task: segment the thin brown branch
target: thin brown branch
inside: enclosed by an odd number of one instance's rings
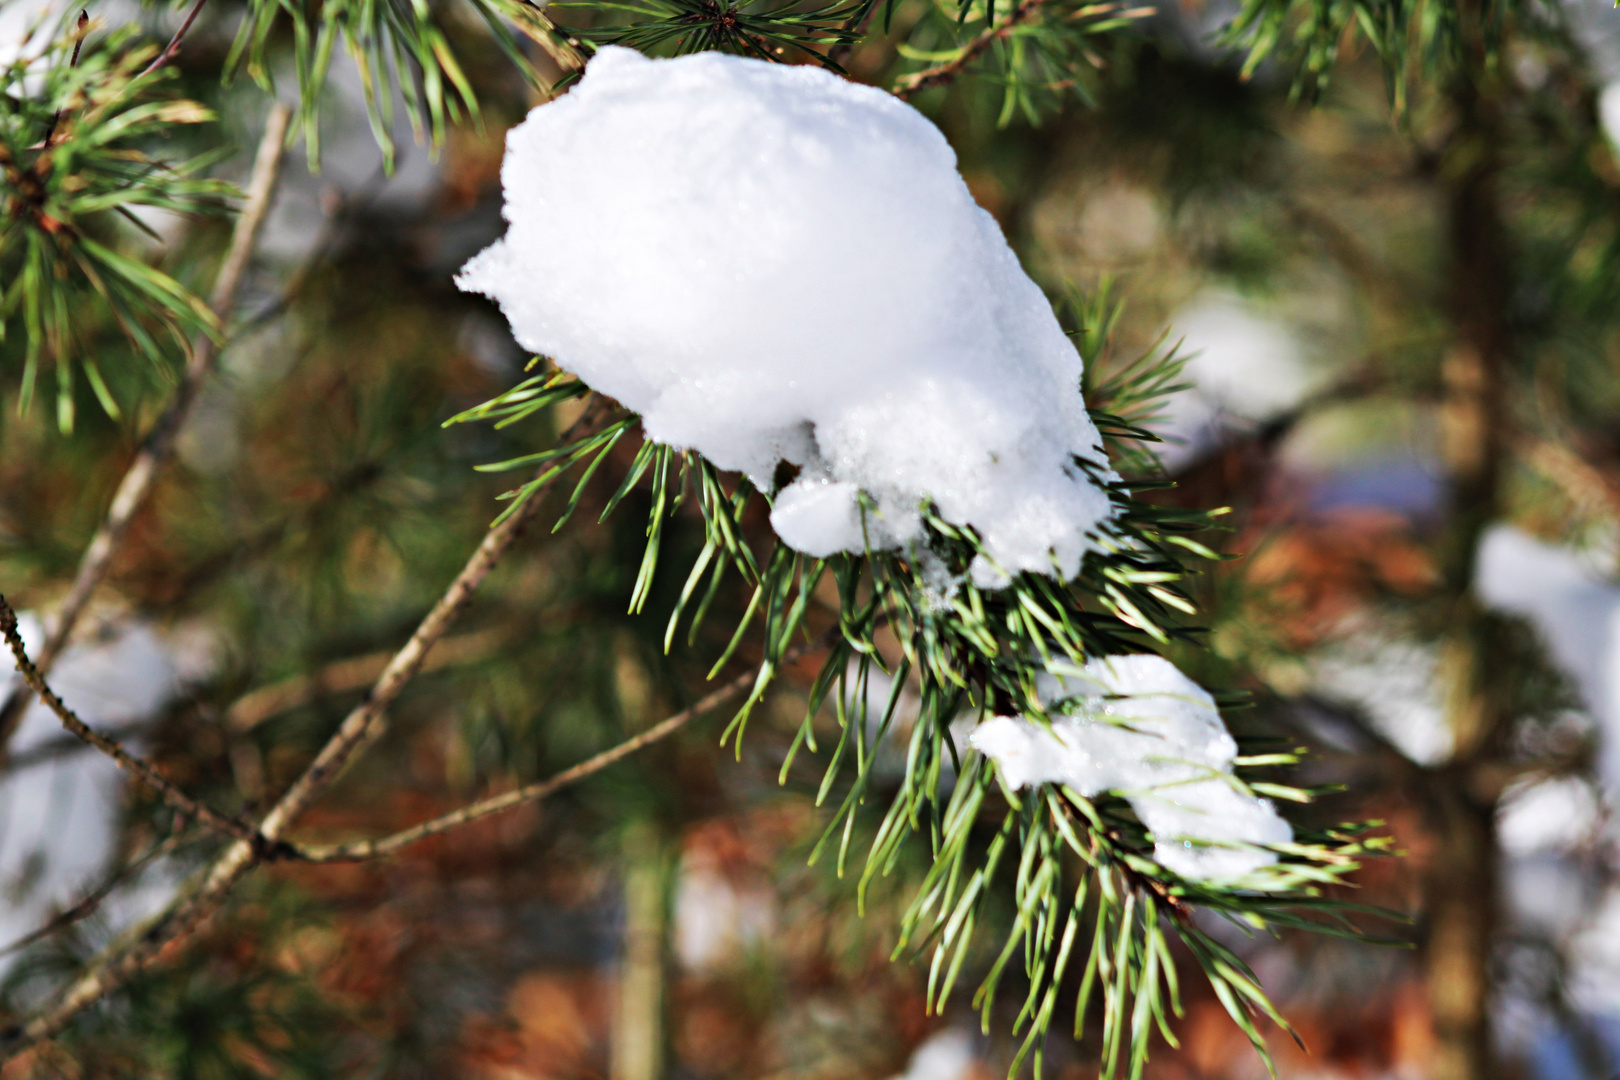
[[[69,68],[77,68],[83,44],[88,32],[89,18],[87,11],[82,9],[76,22],[74,45],[70,59]],[[42,146],[48,148],[56,143],[65,110],[59,108],[53,115],[52,119],[41,142]]]
[[[424,839],[545,798],[599,772],[654,743],[660,742],[749,688],[758,675],[751,669],[711,692],[691,706],[664,719],[647,730],[545,780],[494,796],[380,839],[328,846],[299,846],[297,859],[318,863],[362,861],[386,856]],[[791,663],[807,653],[826,646],[836,629],[811,642],[798,644],[783,654],[782,663]]]
[[[1027,21],[1051,0],[1023,0],[1017,6],[967,44],[955,58],[949,61],[902,78],[896,83],[891,92],[902,100],[907,100],[918,92],[954,81],[974,61],[997,41],[1009,36],[1018,26]]]
[[[232,735],[244,734],[276,716],[328,696],[359,691],[371,686],[392,657],[392,652],[379,652],[335,661],[309,673],[293,676],[253,689],[232,702],[219,721]],[[428,672],[475,662],[491,653],[496,646],[512,637],[509,629],[494,629],[445,638],[432,652],[422,670]],[[71,736],[63,736],[10,756],[5,771],[12,773],[86,750],[86,743]],[[126,731],[144,733],[154,726],[151,722],[127,726]]]
[[[114,760],[122,769],[153,790],[171,807],[207,826],[259,849],[265,840],[252,825],[217,811],[188,795],[149,763],[125,750],[119,742],[91,728],[54,692],[29,656],[19,631],[17,616],[4,597],[0,595],[0,631],[12,653],[17,669],[29,687],[58,718],[69,732]]]
[[[194,343],[184,377],[123,476],[105,518],[86,549],[68,593],[46,624],[46,635],[34,661],[42,673],[48,674],[69,640],[93,593],[107,576],[114,556],[134,519],[146,503],[161,469],[171,459],[178,435],[189,416],[203,382],[213,369],[218,351],[214,339],[202,334]],[[217,275],[210,305],[215,318],[223,324],[232,310],[240,282],[267,211],[281,161],[290,110],[279,103],[271,108],[257,155],[245,205],[237,221],[229,249]],[[29,691],[21,687],[0,705],[0,762],[29,702]]]
[[[332,662],[311,673],[293,676],[251,691],[232,703],[221,719],[225,727],[237,735],[247,732],[275,716],[310,703],[322,697],[361,690],[372,686],[386,669],[394,654],[390,652],[379,652]],[[486,656],[512,636],[510,630],[499,628],[443,639],[424,662],[420,671],[431,671],[476,661]]]
[[[162,51],[141,73],[139,77],[143,77],[152,73],[171,62],[178,55],[182,41],[192,26],[207,0],[197,0],[185,17],[180,26]]]
[[[202,929],[236,885],[264,860],[267,844],[278,844],[282,835],[336,778],[351,757],[375,740],[386,727],[385,712],[425,662],[427,655],[540,509],[542,492],[536,491],[501,523],[491,528],[457,577],[381,674],[364,702],[350,713],[306,770],[282,796],[260,824],[261,843],[234,842],[206,871],[197,884],[121,944],[109,950],[30,1019],[0,1033],[0,1063],[57,1034],[78,1014],[160,960]],[[584,436],[598,425],[610,407],[598,398],[562,438],[566,441]]]
[[[1420,311],[1433,305],[1435,301],[1425,289],[1372,253],[1357,238],[1353,232],[1328,213],[1297,199],[1286,199],[1283,208],[1292,226],[1315,237],[1324,253],[1355,283],[1390,307],[1400,311]]]

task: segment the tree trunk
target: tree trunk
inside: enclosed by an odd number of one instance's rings
[[[1425,962],[1435,1046],[1429,1073],[1432,1080],[1491,1080],[1494,1074],[1491,1031],[1492,953],[1497,921],[1496,792],[1477,781],[1500,748],[1507,696],[1493,690],[1505,674],[1489,621],[1472,594],[1473,568],[1481,533],[1498,514],[1505,443],[1504,382],[1512,343],[1506,312],[1510,291],[1508,251],[1497,186],[1498,117],[1485,69],[1478,5],[1464,1],[1459,10],[1465,60],[1451,94],[1457,121],[1442,162],[1450,246],[1452,342],[1443,364],[1440,433],[1449,491],[1448,520],[1440,554],[1446,634],[1441,646],[1441,675],[1454,747],[1451,764],[1435,773],[1429,794],[1436,851],[1429,868],[1425,901]]]
[[[611,1080],[659,1080],[664,1066],[664,995],[668,929],[668,914],[672,861],[667,842],[652,823],[636,822],[627,829],[623,845],[625,864],[623,884],[625,915],[617,1015],[613,1034]]]

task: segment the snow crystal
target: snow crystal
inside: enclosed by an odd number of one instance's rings
[[[798,478],[777,497],[772,522],[784,542],[813,555],[904,545],[921,538],[918,505],[931,498],[945,519],[977,529],[987,554],[972,569],[977,584],[997,588],[1015,571],[1076,574],[1092,529],[1110,511],[1107,497],[1073,462],[1105,460],[1079,391],[1083,363],[989,215],[973,202],[945,138],[922,114],[891,96],[817,69],[711,54],[652,61],[623,48],[603,48],[570,94],[538,107],[509,136],[502,174],[509,233],[463,268],[458,284],[497,299],[518,340],[641,414],[649,438],[700,452],[721,468],[742,471],[767,491],[780,461],[799,466]],[[863,536],[857,491],[875,501]]]
[[[1085,796],[1111,790],[1125,797],[1155,839],[1155,859],[1187,879],[1234,878],[1276,861],[1276,854],[1250,845],[1284,844],[1292,839],[1291,828],[1268,801],[1241,790],[1231,772],[1238,750],[1209,694],[1162,657],[1130,654],[1092,660],[1076,674],[1042,677],[1041,699],[1054,705],[1066,701],[1070,714],[1053,717],[1050,731],[1029,720],[1003,716],[986,721],[973,732],[969,743],[994,761],[1007,784],[1015,789],[1047,782],[1067,784]]]

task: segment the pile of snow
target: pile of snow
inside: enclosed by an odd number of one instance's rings
[[[780,460],[802,470],[776,500],[771,522],[785,542],[811,555],[905,545],[921,536],[917,505],[931,498],[948,520],[976,528],[988,554],[972,568],[975,582],[994,588],[1018,570],[1073,576],[1110,503],[1072,459],[1105,460],[1079,391],[1083,363],[989,215],[974,203],[943,135],[915,109],[878,90],[848,82],[822,70],[712,54],[652,61],[624,48],[604,48],[569,95],[537,108],[510,134],[502,173],[508,234],[465,266],[458,284],[497,299],[518,340],[639,413],[650,439],[700,452],[720,468],[743,471],[766,490]],[[858,491],[876,501],[863,539]]]
[[[1047,782],[1066,784],[1085,796],[1111,790],[1125,797],[1154,838],[1156,861],[1184,877],[1200,879],[1236,878],[1277,860],[1275,853],[1256,846],[1290,842],[1292,830],[1268,800],[1247,793],[1231,775],[1237,748],[1209,694],[1163,658],[1149,654],[1098,658],[1068,677],[1043,676],[1041,700],[1053,704],[1068,701],[1069,715],[1054,717],[1050,731],[1027,719],[1002,716],[984,722],[971,735],[970,744],[994,761],[1005,783],[1015,789]]]
[[[112,760],[93,750],[82,750],[9,771],[0,782],[0,948],[36,928],[77,899],[108,870],[116,853],[126,778]],[[133,623],[69,647],[55,665],[49,681],[62,699],[86,722],[108,734],[152,716],[180,691],[174,653],[148,626]],[[160,873],[109,899],[101,913],[106,924],[126,924],[160,907],[174,884]],[[65,737],[56,715],[36,700],[25,713],[9,749],[24,756]],[[27,612],[19,614],[19,630],[29,650],[37,650],[42,637],[39,619]],[[8,696],[21,679],[14,671],[0,674],[0,698]]]

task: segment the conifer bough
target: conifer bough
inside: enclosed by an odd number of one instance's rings
[[[1208,694],[1149,649],[1190,637],[1182,558],[1210,556],[1192,535],[1209,517],[1142,503],[1111,466],[1103,438],[1152,438],[1119,416],[1086,409],[1083,361],[988,215],[974,204],[941,133],[910,105],[822,70],[712,54],[663,61],[604,47],[569,96],[538,107],[510,136],[502,174],[509,233],[463,269],[459,284],[497,299],[521,343],[559,364],[455,419],[514,424],[591,387],[635,411],[593,436],[489,467],[543,467],[534,484],[585,464],[565,519],[611,451],[640,423],[645,439],[603,517],[645,478],[654,490],[646,553],[630,606],[639,611],[657,567],[663,523],[685,499],[696,500],[708,532],[666,632],[666,647],[691,608],[690,641],[728,571],[753,586],[753,598],[717,670],[759,617],[766,651],[753,692],[725,733],[736,738],[806,621],[814,591],[829,576],[839,598],[839,623],[782,777],[803,747],[816,751],[815,715],[830,700],[841,730],[818,794],[838,804],[821,845],[844,869],[880,742],[906,740],[906,774],[866,856],[860,889],[894,869],[908,834],[927,833],[935,862],[904,921],[901,947],[934,945],[929,1002],[945,1004],[1000,875],[1013,876],[1019,912],[978,998],[988,1028],[994,988],[1014,952],[1024,953],[1029,997],[1015,1022],[1032,1051],[1050,1028],[1059,985],[1072,962],[1104,996],[1107,1068],[1141,1069],[1150,1032],[1177,1006],[1163,920],[1197,902],[1264,926],[1308,923],[1299,909],[1332,910],[1314,895],[1376,846],[1353,831],[1295,836],[1266,796],[1306,801],[1305,792],[1241,777],[1233,768],[1291,763],[1289,755],[1241,759]],[[1173,923],[1239,1022],[1260,1045],[1250,1009],[1276,1016],[1237,957],[1184,919]],[[1170,354],[1092,395],[1134,415],[1163,385]],[[756,494],[769,502],[777,541],[762,550],[744,538],[742,512]],[[914,677],[922,708],[907,732],[896,716],[901,688]],[[866,712],[875,668],[893,678],[886,702]],[[1095,937],[1087,959],[1075,941],[1083,923]],[[1074,1025],[1084,1025],[1089,991],[1082,991]],[[879,625],[899,646],[879,648]]]
[[[1060,987],[1078,985],[1071,1017],[1078,1036],[1100,998],[1104,1070],[1140,1073],[1151,1038],[1179,1008],[1172,933],[1205,972],[1222,1003],[1263,1053],[1258,1014],[1283,1023],[1240,958],[1187,918],[1195,904],[1256,927],[1304,927],[1354,935],[1349,906],[1319,896],[1382,844],[1358,828],[1289,832],[1267,800],[1309,798],[1255,772],[1293,764],[1291,755],[1240,756],[1206,696],[1154,652],[1195,638],[1184,562],[1214,557],[1195,537],[1211,517],[1140,501],[1149,481],[1120,478],[1151,436],[1139,424],[1175,382],[1175,353],[1152,351],[1104,381],[1089,372],[988,216],[974,206],[941,134],[906,104],[820,71],[710,55],[658,62],[604,46],[574,93],[542,108],[515,134],[505,173],[511,233],[465,271],[464,284],[500,298],[521,341],[561,363],[456,419],[515,424],[596,388],[632,409],[510,463],[536,470],[483,546],[323,751],[257,827],[273,843],[383,727],[385,710],[529,516],[537,493],[579,468],[565,520],[617,445],[646,434],[606,511],[644,482],[653,490],[647,544],[630,607],[645,605],[669,516],[690,499],[706,530],[665,636],[695,635],[729,574],[742,577],[753,598],[714,667],[717,673],[761,622],[765,658],[724,738],[739,740],[752,709],[807,635],[813,595],[830,580],[838,617],[782,777],[818,746],[816,718],[830,701],[838,728],[817,798],[836,807],[816,853],[848,866],[859,808],[876,794],[873,764],[885,740],[904,743],[905,771],[864,856],[859,891],[897,867],[907,838],[923,833],[933,858],[902,924],[901,951],[932,948],[928,1000],[942,1007],[1008,890],[1015,905],[976,997],[987,1023],[1009,962],[1022,956],[1024,1000],[1011,1024],[1025,1039],[1015,1070],[1054,1024]],[[168,73],[118,34],[0,67],[10,107],[0,123],[0,165],[7,191],[0,316],[25,330],[23,400],[46,364],[55,368],[61,426],[70,425],[76,338],[67,313],[98,310],[162,367],[188,334],[220,332],[205,304],[174,280],[109,245],[134,206],[186,211],[217,202],[225,186],[195,178],[204,161],[159,168],[130,142],[210,115],[192,104],[153,97]],[[317,93],[339,39],[378,74],[367,104],[386,102],[396,45],[417,64],[396,86],[435,137],[477,106],[430,5],[282,5],[254,0],[228,62],[261,78],[280,14],[294,24],[305,136],[314,144]],[[579,48],[625,40],[680,53],[720,47],[763,57],[852,43],[877,7],[739,9],[722,3],[625,5],[650,19],[587,28],[565,48],[537,8],[483,0],[493,36],[519,61],[505,16],[570,62]],[[920,22],[905,57],[939,63],[900,88],[942,85],[980,61],[1001,71],[1003,116],[1034,115],[1037,89],[1076,82],[1086,35],[1113,30],[1134,13],[1095,4],[1046,21],[1044,4],[1000,13],[966,3],[955,18]],[[203,923],[265,850],[237,841],[149,932],[93,964],[34,1019],[3,1035],[10,1049],[48,1036]],[[770,501],[778,543],[750,539],[742,518],[756,498]],[[1118,657],[1166,677],[1111,683],[1091,665]],[[1197,809],[1242,806],[1240,827],[1198,828]],[[970,45],[924,53],[930,33],[946,40],[978,19],[986,25]],[[1079,319],[1095,346],[1116,312],[1097,301]],[[81,366],[109,414],[119,409],[98,367]],[[1133,769],[1131,744],[1157,740],[1176,750],[1169,762],[1148,751]],[[1008,742],[1053,759],[1021,772]],[[901,690],[916,685],[917,716],[900,716]],[[869,693],[881,672],[891,677],[887,696]]]

